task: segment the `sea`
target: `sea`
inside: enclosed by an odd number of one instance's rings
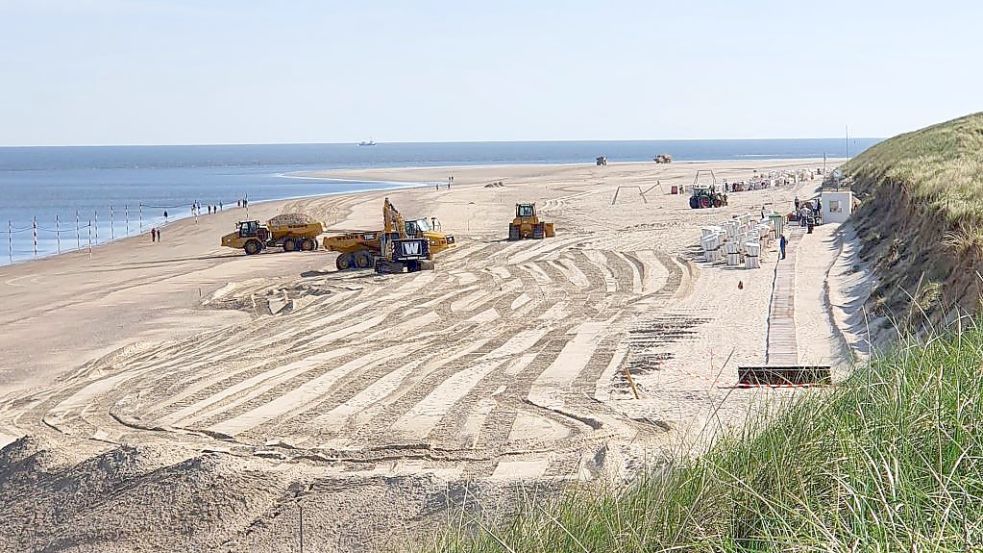
[[[316,170],[465,165],[569,163],[592,163],[597,156],[606,156],[609,161],[650,161],[656,154],[670,153],[675,161],[778,159],[813,157],[846,157],[857,154],[880,140],[871,138],[829,139],[472,142],[434,143],[379,143],[370,147],[351,144],[203,145],[176,146],[0,147],[0,266],[82,248],[140,233],[190,215],[192,204],[231,206],[244,198],[252,203],[280,199],[401,187],[407,183],[303,178],[297,173]]]

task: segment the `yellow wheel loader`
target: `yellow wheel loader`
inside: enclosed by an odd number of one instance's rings
[[[509,228],[508,240],[513,241],[530,238],[535,239],[541,239],[555,236],[554,228],[554,224],[540,221],[537,215],[534,203],[518,203],[516,206],[516,215]]]

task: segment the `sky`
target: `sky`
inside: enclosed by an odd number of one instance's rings
[[[200,144],[383,141],[559,140],[842,137],[886,137],[983,109],[983,1],[846,1],[798,2],[786,0],[599,1],[310,1],[0,0],[0,145]]]

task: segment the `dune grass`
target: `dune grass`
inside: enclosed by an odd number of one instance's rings
[[[601,491],[586,486],[549,505],[527,502],[516,516],[497,522],[466,520],[438,538],[431,550],[446,552],[490,552],[819,551],[983,551],[983,328],[975,324],[944,336],[904,342],[892,354],[879,358],[828,393],[806,395],[777,408],[777,412],[751,421],[744,433],[718,442],[708,453],[652,473],[626,489]]]
[[[897,183],[903,185],[915,202],[937,211],[951,224],[960,224],[966,228],[983,224],[983,111],[898,136],[873,146],[844,165],[844,172],[866,187],[878,186],[885,183]]]

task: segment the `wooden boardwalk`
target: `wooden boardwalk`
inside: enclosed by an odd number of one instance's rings
[[[786,258],[778,262],[775,271],[773,290],[768,322],[766,361],[767,365],[790,366],[798,365],[798,357],[794,311],[795,273],[797,245],[805,230],[800,227],[786,226],[786,235],[788,242],[786,249]]]

